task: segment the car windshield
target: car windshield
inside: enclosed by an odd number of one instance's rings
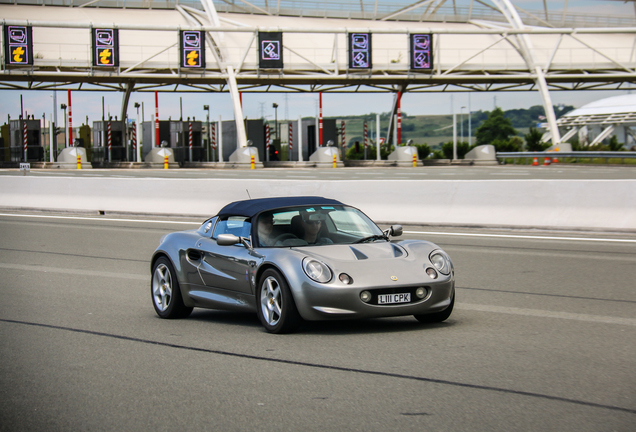
[[[364,241],[386,241],[381,230],[365,215],[357,209],[345,206],[304,206],[287,208],[265,212],[258,215],[256,226],[258,243],[259,247],[315,246],[337,244],[351,244]]]

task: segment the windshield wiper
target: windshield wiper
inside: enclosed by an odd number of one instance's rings
[[[363,243],[378,240],[389,240],[383,235],[371,235],[355,241],[354,240],[353,244]]]

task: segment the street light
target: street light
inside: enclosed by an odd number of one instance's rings
[[[137,111],[137,115],[135,127],[135,131],[136,143],[135,142],[136,150],[135,159],[137,162],[141,162],[141,151],[140,144],[142,141],[141,133],[140,135],[139,132],[141,130],[140,126],[139,117],[139,109],[141,106],[137,101],[133,104]]]
[[[211,146],[210,137],[210,133],[209,112],[209,105],[204,105],[203,108],[206,112],[206,121],[207,141],[207,160],[209,163],[210,159],[210,153],[212,148]]]

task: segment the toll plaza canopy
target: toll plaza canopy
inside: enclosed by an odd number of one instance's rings
[[[238,92],[290,91],[311,92],[391,92],[537,90],[541,96],[554,143],[560,139],[549,90],[620,89],[636,81],[636,21],[633,16],[607,16],[548,10],[546,2],[536,1],[537,10],[524,10],[510,0],[351,1],[332,2],[245,0],[226,1],[68,0],[18,0],[0,6],[3,28],[3,60],[0,78],[0,89],[55,89],[123,91],[125,104],[131,91],[192,91],[231,92],[236,118],[242,118]],[[21,39],[32,44],[20,48]]]

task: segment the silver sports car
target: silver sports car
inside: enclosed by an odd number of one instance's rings
[[[205,221],[198,229],[171,233],[163,237],[151,260],[151,297],[156,313],[162,318],[187,317],[195,307],[256,312],[265,329],[273,334],[293,332],[303,320],[343,319],[413,315],[421,322],[439,322],[447,319],[452,312],[454,303],[454,268],[449,256],[433,243],[417,240],[390,240],[390,236],[401,236],[403,227],[395,225],[384,232],[361,211],[332,199],[306,196],[257,199],[234,202],[226,206],[215,216]]]

